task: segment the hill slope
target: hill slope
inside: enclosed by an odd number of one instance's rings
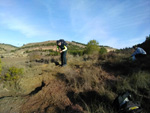
[[[51,51],[56,51],[56,40],[51,40],[53,41],[48,41],[42,42],[32,43],[26,44],[21,47],[18,48],[10,45],[2,44],[0,45],[1,53],[2,54],[4,55],[2,56],[9,57],[25,57],[27,56],[29,52],[35,51],[39,51],[46,52],[47,50],[47,53],[43,53],[46,54],[48,53],[49,49]],[[68,49],[69,51],[74,52],[74,50],[79,50],[79,51],[84,49],[86,46],[86,44],[84,44],[77,42],[73,41],[71,42],[67,41],[68,45]],[[111,51],[117,50],[108,46],[104,47],[106,48],[108,52]]]
[[[12,52],[10,51],[14,50],[18,48],[12,45],[6,44],[0,44],[0,54],[5,53]]]
[[[39,54],[41,60],[31,60],[30,57],[10,58],[11,57],[1,59],[2,63],[0,61],[0,68],[2,69],[0,75],[0,113],[118,113],[112,106],[113,101],[118,94],[124,92],[129,91],[132,95],[133,100],[138,100],[141,104],[143,109],[143,113],[150,113],[150,86],[150,69],[150,57],[148,56],[144,59],[137,61],[133,62],[129,59],[130,53],[126,52],[117,51],[115,52],[111,52],[104,55],[75,56],[69,55],[67,57],[68,61],[66,67],[59,67],[58,65],[60,61],[58,56],[48,56],[47,58],[45,54]],[[30,44],[16,50],[13,54],[15,55],[19,52],[29,50],[29,48],[40,47],[44,47],[44,45],[37,46],[39,44]],[[79,46],[72,46],[73,44],[69,47],[75,47],[79,48]],[[31,55],[38,55],[33,52]]]

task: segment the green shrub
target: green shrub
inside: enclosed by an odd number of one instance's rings
[[[84,48],[77,45],[74,45],[70,43],[68,45],[68,53],[74,56],[78,55],[81,56],[83,55],[84,49]]]
[[[50,56],[58,56],[60,54],[58,52],[52,51],[54,52],[50,52],[49,55]]]
[[[51,49],[47,51],[49,51],[48,57],[49,56],[58,56],[60,54],[58,52]]]
[[[23,73],[23,69],[21,68],[11,67],[8,69],[8,73],[7,71],[4,76],[2,78],[3,80],[8,81],[15,80],[19,79],[19,78]]]
[[[99,52],[101,55],[107,53],[107,49],[105,47],[101,47]]]
[[[90,41],[89,41],[85,49],[85,54],[92,54],[100,52],[99,51],[99,44],[96,40],[92,40]]]
[[[83,50],[71,50],[68,52],[72,55],[76,56],[77,55],[82,56],[83,54]]]
[[[15,52],[17,50],[11,50],[11,52]]]

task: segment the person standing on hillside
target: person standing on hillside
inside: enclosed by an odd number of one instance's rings
[[[136,50],[134,52],[131,56],[133,61],[136,61],[134,60],[139,59],[145,57],[147,53],[144,51],[145,50],[141,48],[136,46],[134,46],[132,47]]]
[[[57,40],[56,44],[57,42],[57,52],[58,50],[61,54],[61,64],[62,68],[64,66],[66,66],[67,62],[66,56],[67,52],[67,43],[62,39],[58,40]]]

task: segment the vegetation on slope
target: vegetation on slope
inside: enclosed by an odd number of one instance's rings
[[[0,44],[0,52],[1,54],[6,53],[8,53],[13,50],[17,49],[18,48],[14,46],[9,44]]]
[[[14,54],[18,53],[17,54],[21,53],[26,54],[34,52],[32,53],[36,52],[35,51],[48,56],[57,56],[58,54],[59,53],[55,52],[56,47],[56,43],[55,42],[57,41],[49,41],[45,42],[37,43],[27,44],[19,48],[17,48],[13,50],[11,50],[12,54],[14,53]],[[85,54],[90,54],[86,52],[90,52],[89,51],[87,47],[90,45],[88,43],[87,45],[77,42],[73,41],[71,42],[67,42],[68,44],[68,53],[75,56],[77,55],[82,56]],[[99,53],[103,53],[102,54],[107,52],[107,49],[104,47],[100,47],[102,52]],[[99,45],[96,46],[99,48]],[[108,46],[107,48],[109,49]],[[95,41],[94,39],[93,41]],[[92,46],[94,46],[93,44]],[[98,50],[99,52],[99,49]]]
[[[150,58],[149,54],[145,59],[143,59],[133,62],[130,58],[130,56],[133,52],[131,48],[126,48],[118,51],[100,54],[98,49],[96,49],[97,54],[85,54],[81,56],[75,56],[68,54],[67,58],[68,60],[68,65],[62,68],[58,66],[59,62],[59,56],[47,56],[34,52],[37,54],[28,53],[32,55],[27,60],[20,63],[15,62],[14,65],[17,65],[17,69],[23,66],[24,70],[24,75],[19,74],[20,78],[15,82],[11,80],[5,82],[1,81],[1,85],[0,86],[1,90],[0,97],[0,112],[24,112],[29,113],[34,112],[57,113],[112,113],[116,113],[116,112],[112,105],[113,101],[118,94],[122,92],[128,91],[133,95],[134,100],[139,101],[142,105],[143,113],[150,113],[149,103],[150,105],[150,76],[149,78],[150,72]],[[80,48],[70,45],[73,49],[79,50]],[[98,45],[95,42],[93,47],[97,47],[95,44]],[[7,107],[3,103],[7,103]],[[16,69],[12,68],[17,72]]]

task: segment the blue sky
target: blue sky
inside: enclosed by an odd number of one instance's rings
[[[135,44],[141,43],[146,39],[144,38],[150,34],[150,0],[0,0],[0,43],[4,43],[11,44],[17,46],[21,46],[24,44],[35,42],[39,42],[51,40],[64,39],[68,41],[75,41],[79,42],[86,43],[93,39],[97,40],[100,45],[107,45],[116,48],[121,48],[130,47]]]

